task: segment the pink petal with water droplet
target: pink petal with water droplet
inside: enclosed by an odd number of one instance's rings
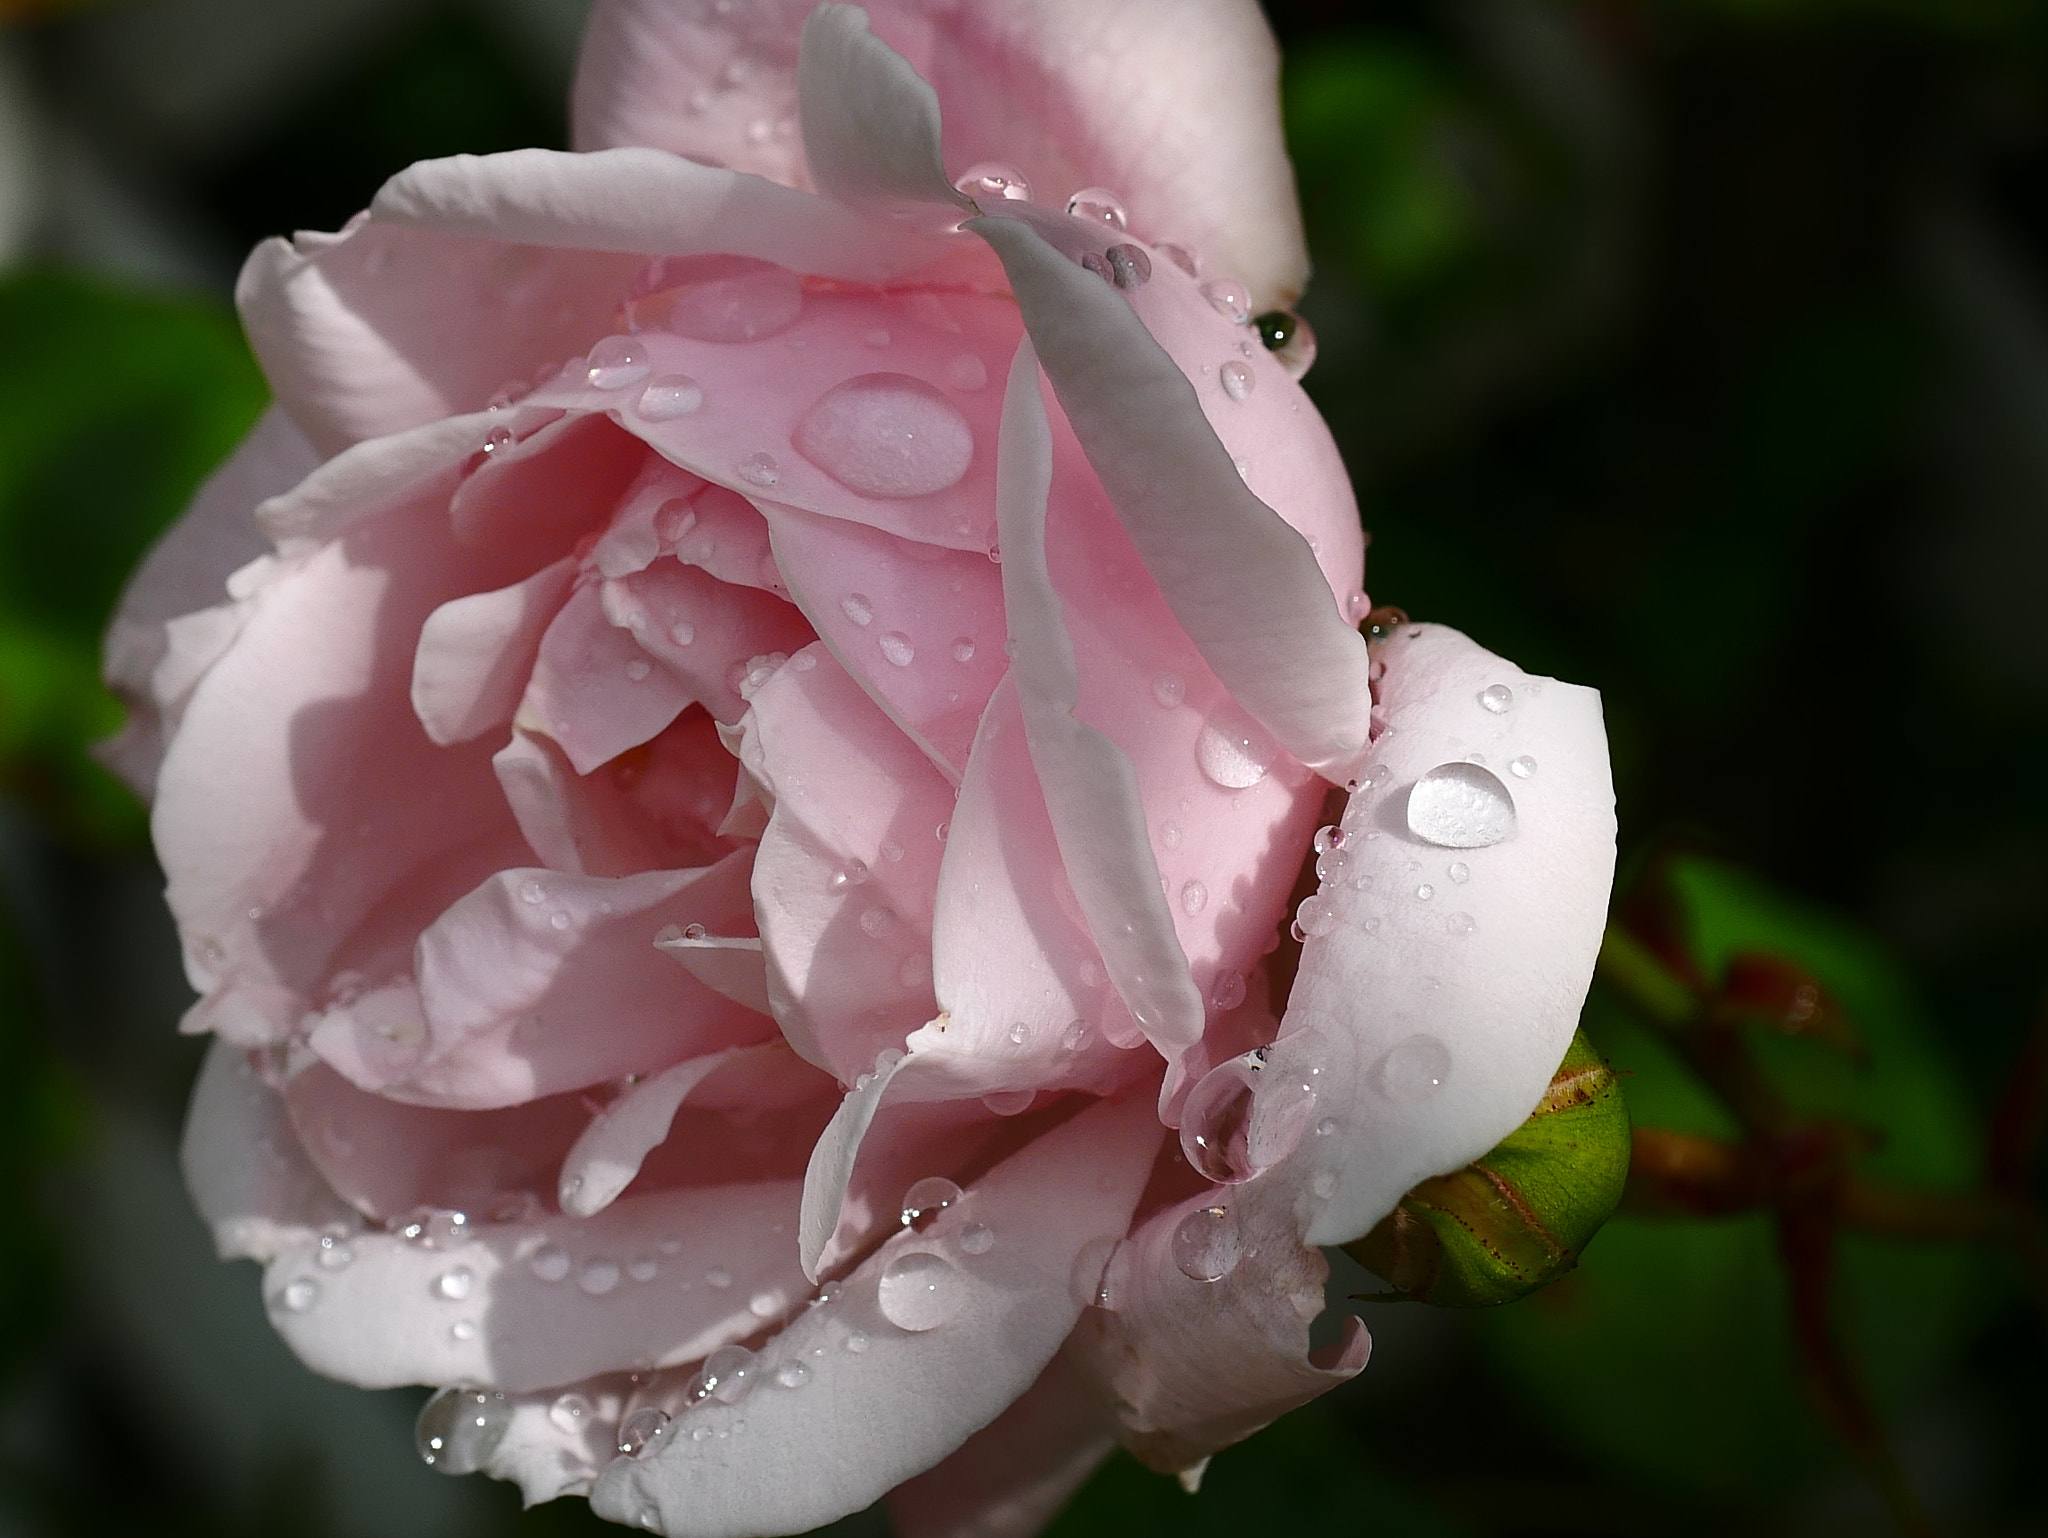
[[[623,752],[650,740],[667,726],[693,700],[689,684],[647,654],[628,631],[615,626],[605,616],[598,587],[581,587],[561,608],[546,631],[519,713],[520,724],[530,731],[543,731],[560,745],[579,774],[587,774]]]

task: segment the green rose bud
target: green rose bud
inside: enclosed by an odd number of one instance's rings
[[[1577,1034],[1542,1100],[1524,1124],[1482,1159],[1460,1170],[1420,1182],[1368,1235],[1343,1248],[1408,1299],[1452,1307],[1490,1306],[1515,1301],[1573,1269],[1582,1250],[1621,1200],[1629,1165],[1632,1132],[1619,1081],[1581,1033]]]

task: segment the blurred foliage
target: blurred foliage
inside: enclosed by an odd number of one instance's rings
[[[134,798],[87,758],[88,745],[119,726],[119,708],[98,681],[99,640],[122,582],[203,477],[235,445],[262,407],[267,391],[231,316],[218,303],[138,294],[56,272],[33,272],[0,279],[0,354],[16,364],[0,373],[0,790],[33,805],[59,829],[98,840],[138,838],[141,820]]]

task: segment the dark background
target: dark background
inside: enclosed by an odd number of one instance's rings
[[[1678,844],[1720,857],[1699,923],[1799,958],[1839,996],[1872,1048],[1865,1069],[1780,1065],[1837,1086],[1896,1178],[1952,1189],[1977,1178],[1986,1125],[2048,982],[2048,602],[2048,8],[2034,0],[1271,0],[1287,56],[1287,117],[1318,271],[1305,309],[1323,344],[1310,384],[1346,451],[1371,531],[1371,593],[1606,694],[1628,866]],[[570,0],[105,0],[15,17],[0,33],[0,1158],[0,1534],[456,1535],[600,1531],[578,1501],[520,1515],[510,1487],[437,1478],[412,1457],[409,1394],[366,1395],[305,1376],[267,1332],[250,1266],[218,1267],[178,1187],[172,1149],[198,1046],[173,1032],[185,996],[139,809],[82,755],[118,718],[94,681],[95,640],[124,573],[264,400],[226,300],[243,251],[267,233],[339,227],[393,170],[424,156],[558,143],[580,8]],[[1761,1218],[1671,1224],[1621,1217],[1595,1242],[1578,1274],[1522,1305],[1481,1313],[1374,1307],[1377,1359],[1358,1382],[1218,1458],[1200,1497],[1118,1459],[1063,1516],[1056,1533],[1886,1534],[1892,1520],[1813,1410],[1789,1344],[1785,1280]],[[2006,1259],[1961,1248],[1858,1240],[1843,1254],[1840,1324],[1939,1531],[1990,1535],[2046,1532],[2043,1317]],[[1611,1006],[1588,1017],[1643,1122],[1726,1131],[1682,1070]]]

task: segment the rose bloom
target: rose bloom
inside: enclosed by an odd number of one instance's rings
[[[313,1370],[368,1387],[429,1384],[422,1455],[671,1535],[796,1533],[890,1496],[905,1534],[1033,1530],[1115,1442],[1192,1482],[1209,1455],[1361,1370],[1368,1338],[1354,1318],[1312,1352],[1330,1245],[1364,1235],[1415,1182],[1481,1156],[1534,1107],[1572,1034],[1596,950],[1613,858],[1612,802],[1597,696],[1524,673],[1447,628],[1389,623],[1366,642],[1360,520],[1332,439],[1297,384],[1306,333],[1250,320],[1298,293],[1306,269],[1275,104],[1276,53],[1252,0],[907,0],[875,7],[599,0],[576,84],[576,153],[523,152],[415,165],[344,231],[259,247],[238,298],[277,403],[140,572],[109,637],[109,674],[136,707],[113,756],[154,798],[154,832],[195,990],[185,1029],[216,1038],[193,1098],[185,1171],[224,1255],[259,1259],[273,1324]]]

